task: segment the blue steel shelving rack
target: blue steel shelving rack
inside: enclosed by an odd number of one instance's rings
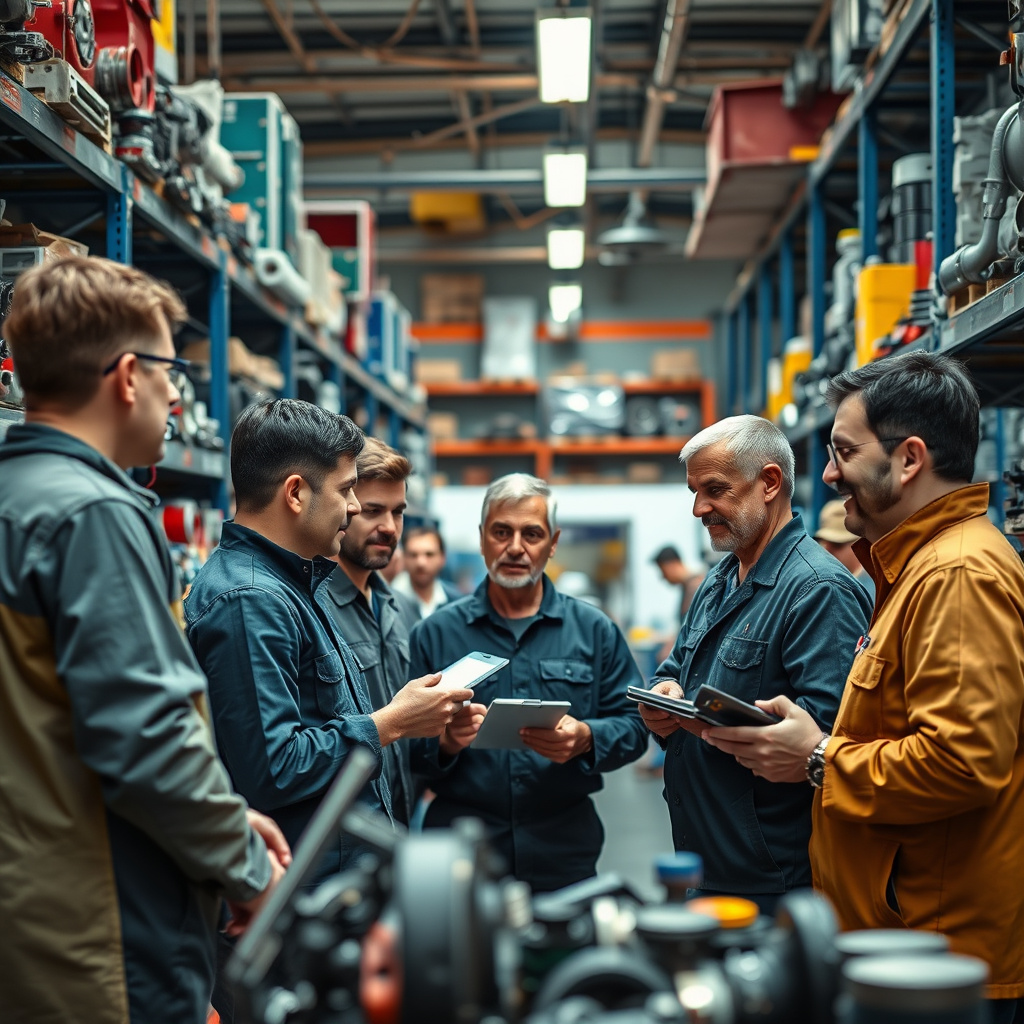
[[[0,125],[12,136],[25,140],[52,162],[33,164],[14,162],[0,166],[0,175],[70,171],[93,196],[98,210],[83,223],[106,217],[106,255],[124,263],[133,262],[133,238],[141,223],[159,234],[170,251],[185,255],[207,279],[208,306],[206,321],[210,338],[211,382],[210,415],[219,421],[225,444],[229,435],[228,342],[231,332],[232,299],[240,300],[279,331],[278,356],[285,380],[283,395],[291,397],[296,393],[294,362],[297,348],[315,351],[327,367],[325,376],[339,385],[344,399],[349,384],[361,398],[371,425],[376,423],[380,409],[387,411],[388,441],[395,446],[404,427],[425,430],[425,412],[371,375],[333,339],[309,329],[298,310],[288,308],[260,287],[251,271],[220,247],[215,239],[182,216],[120,162],[76,132],[22,86],[0,70]],[[224,454],[171,443],[161,468],[188,477],[215,505],[228,509],[227,460]],[[9,409],[0,414],[0,432],[20,417]]]
[[[845,147],[856,138],[858,215],[865,256],[874,255],[879,192],[878,171],[877,106],[902,62],[926,26],[930,26],[930,128],[933,159],[933,195],[938,197],[933,220],[935,268],[954,249],[955,207],[951,188],[953,155],[952,138],[954,107],[954,33],[953,0],[910,0],[887,49],[860,82],[827,135],[818,154],[763,247],[742,270],[721,314],[727,354],[726,412],[761,412],[766,404],[767,360],[777,352],[775,314],[778,310],[779,345],[796,333],[795,303],[794,230],[802,216],[805,221],[807,264],[806,294],[810,297],[813,356],[820,354],[824,341],[826,268],[829,262],[825,217],[824,184]],[[832,423],[829,411],[817,407],[786,433],[794,447],[806,445],[806,470],[811,482],[810,514],[815,521],[829,493],[821,478],[825,462],[824,443]],[[994,301],[976,314],[977,328],[956,318],[923,343],[932,348],[953,348],[952,336],[960,335],[960,346],[973,344],[986,329],[994,334],[1003,318]],[[1019,318],[1024,315],[1024,281],[1015,295]],[[758,329],[755,337],[751,327],[756,304]],[[758,367],[757,386],[751,372]]]

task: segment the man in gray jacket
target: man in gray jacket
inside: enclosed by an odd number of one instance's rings
[[[278,880],[291,854],[278,828],[235,795],[214,747],[206,710],[206,684],[176,620],[177,578],[153,509],[156,497],[136,486],[124,471],[160,461],[168,411],[180,398],[174,379],[186,366],[176,358],[170,327],[186,313],[176,293],[137,270],[102,259],[74,258],[28,271],[20,277],[4,328],[26,396],[26,423],[12,426],[0,448],[0,803],[0,1006],[5,1024],[58,1021],[104,1024],[203,1024],[212,987],[216,930],[222,896],[230,902],[233,934],[240,933]]]

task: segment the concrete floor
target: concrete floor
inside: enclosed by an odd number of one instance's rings
[[[606,831],[605,845],[597,866],[599,873],[616,872],[632,883],[649,899],[661,898],[661,889],[654,877],[653,862],[656,855],[673,851],[668,809],[662,795],[663,779],[641,771],[634,764],[604,775],[605,787],[594,799]]]

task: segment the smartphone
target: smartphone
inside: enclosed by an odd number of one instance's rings
[[[640,687],[630,686],[627,690],[627,698],[633,701],[663,710],[685,718],[694,718],[696,714],[696,708],[694,704],[687,700],[653,692]]]
[[[761,726],[779,723],[782,719],[717,688],[705,684],[700,687],[695,696],[694,701],[696,716],[701,720],[716,726]]]
[[[508,659],[481,652],[472,652],[442,670],[442,677],[437,686],[441,689],[453,690],[462,689],[471,689],[477,684],[509,664]]]

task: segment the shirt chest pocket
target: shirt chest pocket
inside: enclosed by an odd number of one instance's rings
[[[741,699],[752,701],[759,698],[767,649],[767,642],[740,636],[727,635],[720,644],[716,654],[718,671],[728,680],[728,686],[721,687]]]
[[[373,640],[352,642],[349,645],[359,668],[364,674],[369,670],[376,668],[381,663],[381,653],[379,644]]]
[[[594,670],[592,665],[581,660],[552,658],[540,660],[538,665],[539,677],[539,692],[535,695],[544,700],[565,700],[571,703],[570,713],[576,718],[581,719],[592,716],[594,696]]]
[[[844,735],[876,739],[887,734],[883,724],[883,688],[881,684],[886,666],[885,660],[871,654],[861,653],[855,657],[848,677],[838,722]]]
[[[327,718],[340,718],[343,711],[343,693],[346,683],[344,668],[340,655],[336,652],[329,652],[315,658],[316,676],[316,701],[319,712]]]

